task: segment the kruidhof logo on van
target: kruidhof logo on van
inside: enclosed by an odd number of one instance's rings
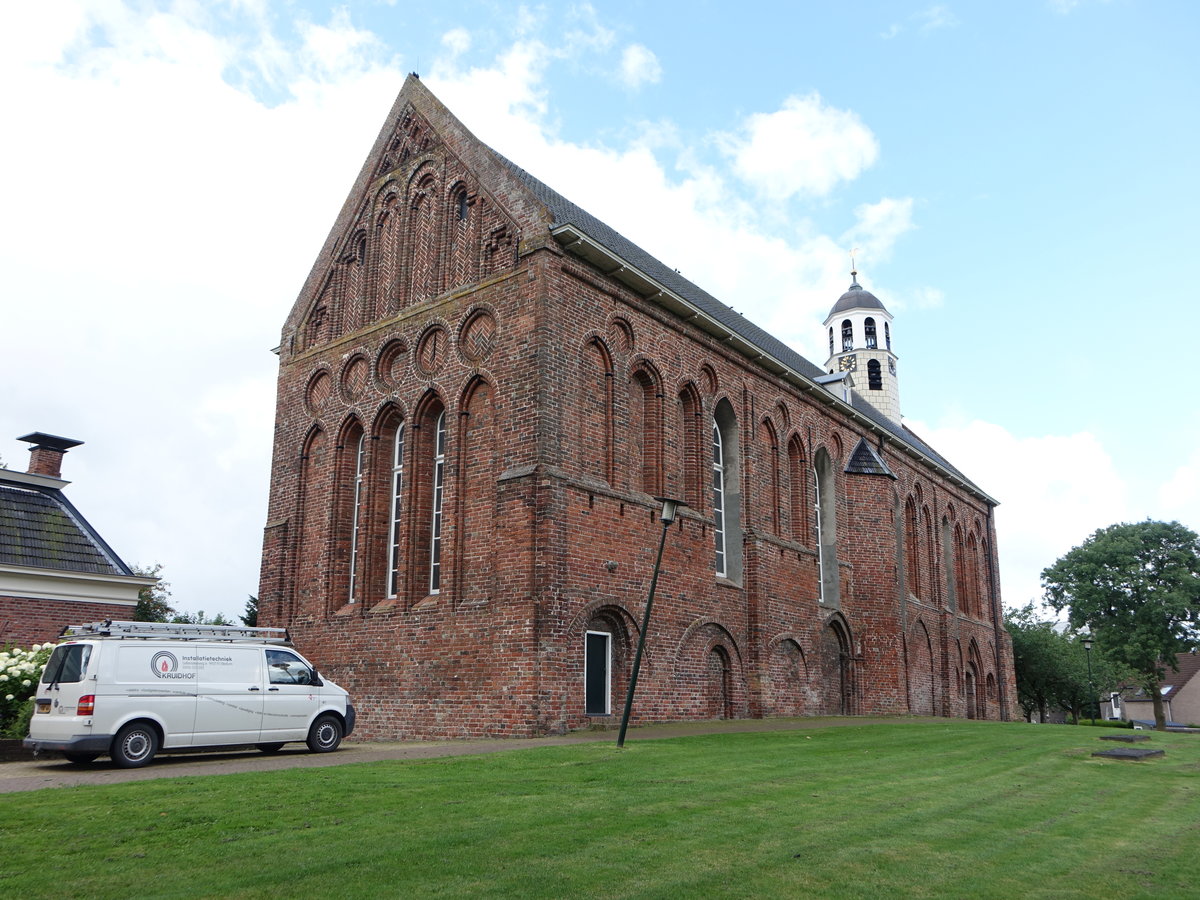
[[[165,679],[195,679],[195,672],[179,672],[179,660],[173,653],[166,651],[158,651],[151,659],[151,669],[157,677]]]

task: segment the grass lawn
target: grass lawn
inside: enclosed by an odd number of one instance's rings
[[[0,897],[253,897],[286,898],[447,896],[528,897],[1117,897],[1200,897],[1200,735],[1154,734],[1149,746],[1166,749],[1166,757],[1137,762],[1092,759],[1091,751],[1123,745],[1097,740],[1110,729],[986,722],[897,722],[887,724],[631,742],[620,752],[611,743],[550,747],[491,755],[44,790],[4,796],[0,803]]]

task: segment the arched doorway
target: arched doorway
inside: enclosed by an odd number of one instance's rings
[[[841,622],[836,619],[823,628],[820,647],[820,662],[823,698],[822,713],[826,715],[851,715],[853,710],[851,683],[851,659],[849,638]]]
[[[977,679],[975,670],[973,664],[968,664],[965,675],[965,701],[967,718],[972,719],[977,718]]]
[[[733,718],[733,700],[732,667],[728,651],[719,645],[712,648],[708,656],[706,697],[708,708],[708,717],[724,719]]]

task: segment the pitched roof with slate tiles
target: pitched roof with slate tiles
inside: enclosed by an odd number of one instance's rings
[[[1164,697],[1172,698],[1200,672],[1200,654],[1192,653],[1179,653],[1176,658],[1177,672],[1167,668],[1160,686]],[[1138,687],[1135,693],[1125,698],[1129,702],[1149,702],[1152,698],[1145,692],[1144,688]]]
[[[536,198],[545,205],[553,221],[550,227],[553,233],[571,225],[616,256],[744,340],[758,348],[794,372],[813,382],[826,374],[824,370],[803,357],[793,349],[699,287],[511,161],[493,150],[494,155],[509,168]],[[855,412],[932,462],[969,490],[994,505],[994,500],[905,425],[890,420],[854,391],[851,404]]]
[[[133,575],[131,571],[58,489],[6,479],[0,471],[0,565],[30,567],[82,573],[110,575]]]

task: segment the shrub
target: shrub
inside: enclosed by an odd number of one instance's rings
[[[7,734],[14,728],[18,728],[26,705],[32,710],[32,699],[36,692],[38,681],[55,645],[48,643],[44,645],[33,645],[30,649],[10,648],[0,651],[0,732]]]

